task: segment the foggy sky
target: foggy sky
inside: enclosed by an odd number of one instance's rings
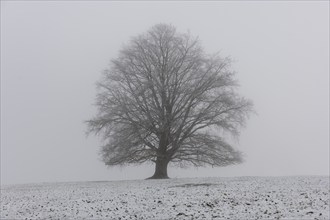
[[[142,179],[153,175],[153,166],[143,166],[123,168],[107,168],[99,159],[98,151],[101,143],[99,137],[85,136],[86,126],[84,122],[95,115],[97,109],[93,105],[96,93],[95,83],[112,58],[116,57],[121,47],[132,37],[144,32],[157,23],[168,23],[176,26],[179,33],[188,31],[199,38],[206,51],[210,53],[221,51],[222,56],[230,56],[236,60],[233,66],[241,86],[240,93],[254,102],[257,115],[252,115],[238,140],[234,142],[237,148],[245,154],[245,164],[221,168],[177,169],[170,166],[169,177],[226,176],[325,175],[329,175],[329,1],[309,2],[305,1],[255,2],[186,2],[161,1],[157,2],[75,1],[17,2],[1,1],[1,184],[40,182],[83,181],[133,179]]]

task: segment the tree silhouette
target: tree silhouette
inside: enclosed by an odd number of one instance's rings
[[[218,134],[225,132],[235,136],[239,134],[239,130],[252,110],[252,103],[236,94],[237,82],[234,78],[235,72],[230,69],[231,60],[227,58],[222,58],[218,55],[209,55],[204,52],[198,40],[189,34],[178,33],[173,25],[159,24],[154,26],[147,32],[132,39],[120,52],[118,57],[112,60],[109,68],[104,73],[101,79],[97,84],[98,92],[96,104],[98,108],[98,113],[95,118],[87,121],[89,132],[103,137],[104,144],[101,149],[102,158],[106,165],[111,166],[115,165],[138,164],[146,162],[155,162],[155,174],[150,178],[168,178],[167,167],[170,162],[185,166],[191,164],[195,166],[211,165],[216,166],[224,166],[242,162],[241,153],[235,149]]]

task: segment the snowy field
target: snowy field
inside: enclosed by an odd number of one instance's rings
[[[312,176],[308,177],[248,177],[226,178],[198,178],[180,179],[101,182],[57,183],[1,186],[1,219],[236,219],[329,219],[329,177]]]

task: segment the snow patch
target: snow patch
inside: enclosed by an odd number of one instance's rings
[[[1,186],[1,219],[130,219],[267,219],[329,219],[329,177],[304,176],[306,177],[247,177],[225,178],[201,178],[179,179],[102,182],[57,183]]]

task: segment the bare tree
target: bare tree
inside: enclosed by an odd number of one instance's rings
[[[178,33],[172,25],[159,24],[154,26],[145,34],[135,37],[120,52],[118,58],[111,61],[110,68],[105,71],[102,78],[97,84],[99,90],[96,104],[98,108],[98,113],[96,117],[88,121],[89,133],[102,134],[105,143],[102,147],[101,154],[105,164],[111,166],[115,165],[138,164],[146,162],[155,162],[155,174],[150,178],[168,178],[167,167],[170,162],[185,166],[191,164],[197,166],[209,165],[216,166],[224,166],[242,162],[241,152],[237,151],[218,134],[225,132],[235,135],[239,135],[239,130],[245,121],[252,108],[252,103],[236,94],[237,83],[234,77],[234,72],[230,70],[231,59],[227,58],[222,58],[218,55],[209,55],[205,54],[198,40],[187,34]]]

